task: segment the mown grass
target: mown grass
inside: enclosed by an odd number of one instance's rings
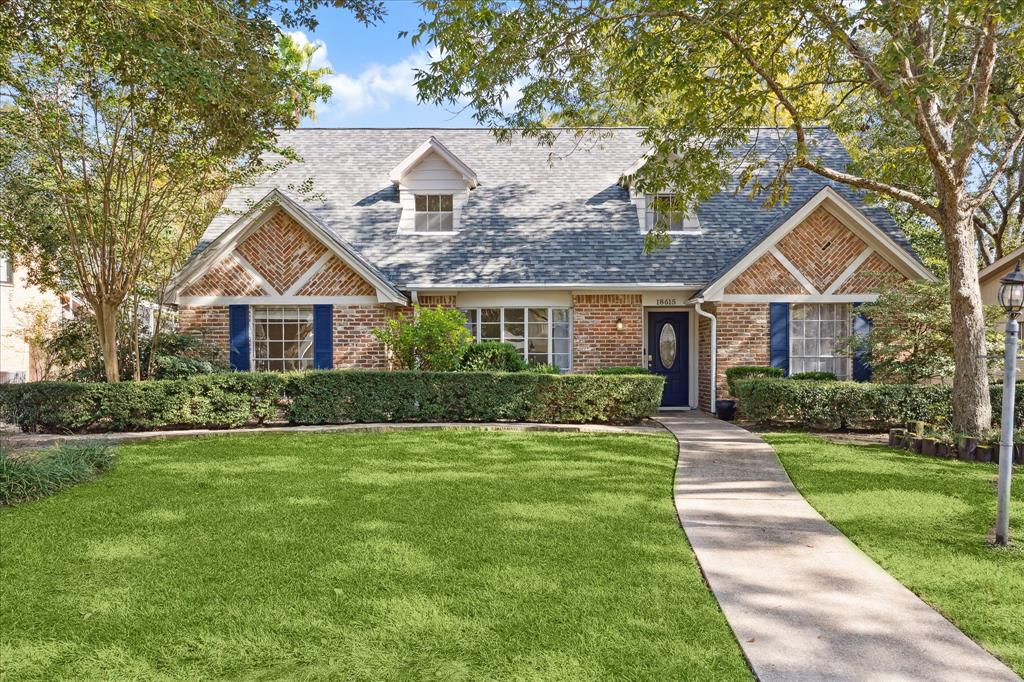
[[[993,465],[929,458],[880,446],[834,444],[811,435],[788,433],[761,434],[775,449],[794,483],[811,504],[880,565],[1016,671],[1024,676],[1024,471],[1016,466],[1011,505],[1011,535],[1017,538],[1011,548],[996,548],[986,543],[996,518],[996,469]]]
[[[751,679],[737,643],[701,577],[672,507],[675,444],[669,437],[420,431],[406,433],[230,436],[123,446],[118,467],[101,478],[40,501],[0,511],[1,664],[7,679],[564,679]]]

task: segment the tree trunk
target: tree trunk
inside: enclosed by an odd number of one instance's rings
[[[117,319],[117,306],[105,301],[100,301],[94,307],[96,318],[97,331],[103,356],[106,380],[113,383],[120,380],[116,335]]]
[[[985,322],[978,278],[978,270],[971,210],[962,207],[958,201],[942,214],[942,226],[948,259],[955,367],[953,381],[953,429],[955,433],[977,434],[990,428],[992,417],[986,357]]]

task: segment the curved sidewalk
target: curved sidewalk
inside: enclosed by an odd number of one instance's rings
[[[660,414],[658,419],[680,440],[675,492],[676,509],[703,572],[759,680],[1020,680],[1014,673],[873,562],[824,519],[799,495],[769,444],[745,430],[701,413]]]

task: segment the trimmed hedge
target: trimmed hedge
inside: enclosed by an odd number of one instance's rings
[[[470,344],[462,358],[462,369],[467,371],[512,372],[523,371],[528,367],[523,359],[522,351],[512,344],[494,341],[483,341]]]
[[[819,381],[837,381],[838,379],[834,373],[825,371],[807,371],[790,375],[788,378],[792,380]]]
[[[930,385],[863,383],[844,381],[798,381],[774,379],[746,379],[735,382],[741,418],[763,424],[795,424],[812,428],[889,428],[917,420],[933,423],[946,423],[951,419],[952,391],[950,386]],[[1024,419],[1024,385],[1017,384],[1015,420],[1019,425]],[[1002,399],[1002,386],[991,386],[991,401],[997,413]]]
[[[744,379],[753,378],[782,378],[786,375],[784,369],[768,366],[756,366],[738,365],[726,369],[725,373],[730,395],[738,397],[736,386],[736,382]]]
[[[40,382],[5,386],[0,394],[3,411],[24,430],[55,433],[233,427],[274,421],[298,424],[329,424],[363,422],[499,421],[631,423],[657,412],[664,380],[657,376],[554,375],[529,372],[510,373],[329,370],[287,374],[267,373],[235,373],[201,376],[183,380],[107,383]]]
[[[652,374],[647,368],[638,366],[621,366],[617,367],[607,367],[594,370],[593,374],[600,375],[626,375],[630,376],[643,375],[648,375]]]

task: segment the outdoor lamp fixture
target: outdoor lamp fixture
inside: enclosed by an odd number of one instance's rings
[[[623,322],[621,317],[620,317],[616,319],[616,328],[618,331],[622,331],[624,327]]]
[[[998,497],[998,509],[996,529],[996,543],[1004,546],[1009,543],[1009,508],[1011,475],[1012,473],[1013,423],[1016,375],[1016,359],[1018,343],[1019,324],[1017,318],[1024,309],[1024,274],[1021,270],[1021,261],[1018,260],[1014,271],[1001,279],[997,298],[1007,315],[1005,342],[1005,371],[1003,387],[1003,397],[999,462]]]

